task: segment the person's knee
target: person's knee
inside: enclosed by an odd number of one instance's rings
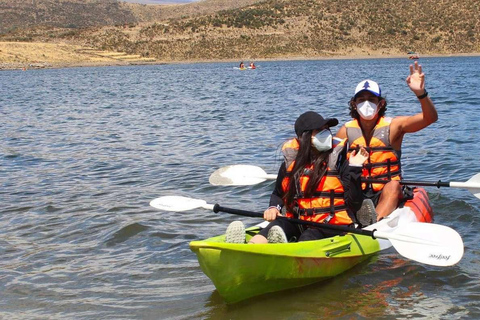
[[[382,193],[386,193],[392,196],[397,196],[399,197],[402,193],[402,187],[398,180],[392,180],[386,184]]]

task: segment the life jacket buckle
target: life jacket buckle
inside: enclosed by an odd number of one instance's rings
[[[323,222],[328,224],[334,216],[334,214],[330,213],[328,217],[326,218],[325,219]]]

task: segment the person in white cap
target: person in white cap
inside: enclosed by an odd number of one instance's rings
[[[370,155],[368,161],[364,166],[363,173],[364,179],[388,180],[388,183],[363,183],[362,187],[365,197],[372,200],[377,216],[377,221],[393,212],[403,197],[403,191],[399,181],[401,177],[401,165],[400,161],[402,140],[405,134],[416,132],[437,121],[438,117],[436,109],[425,88],[425,76],[420,65],[415,61],[414,65],[410,65],[410,74],[406,79],[408,86],[417,97],[421,105],[422,111],[412,116],[401,116],[390,118],[385,116],[387,103],[382,94],[380,86],[373,80],[363,80],[356,86],[355,93],[349,103],[351,115],[353,119],[341,127],[336,136],[343,139],[348,138],[350,152],[361,146],[366,148]]]

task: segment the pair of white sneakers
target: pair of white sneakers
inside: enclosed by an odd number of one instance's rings
[[[228,227],[226,232],[225,243],[234,243],[241,244],[246,242],[245,233],[245,228],[244,224],[240,221],[233,221]],[[267,238],[268,243],[288,243],[287,238],[282,228],[278,226],[274,226],[269,230]]]

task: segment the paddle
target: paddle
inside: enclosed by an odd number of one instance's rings
[[[278,219],[287,219],[294,223],[314,226],[320,228],[328,229],[368,236],[375,238],[386,239],[390,241],[395,249],[403,256],[409,259],[423,263],[436,266],[450,266],[455,264],[462,258],[464,250],[463,242],[459,234],[454,230],[445,226],[428,223],[411,222],[400,227],[393,229],[389,232],[373,230],[358,229],[345,226],[333,225],[306,221],[298,219],[292,219],[284,217],[278,217]],[[223,207],[218,204],[208,204],[205,200],[195,199],[179,196],[164,196],[150,201],[151,206],[160,210],[180,212],[197,208],[201,208],[212,210],[216,213],[223,212],[252,217],[263,217],[263,213],[242,210]]]
[[[267,180],[275,180],[278,176],[274,174],[268,174],[261,168],[257,166],[249,165],[232,165],[218,169],[210,175],[209,180],[210,184],[215,185],[227,186],[232,185],[253,185],[261,183]]]
[[[275,180],[277,176],[273,174],[267,174],[262,168],[251,165],[231,165],[218,169],[209,176],[209,182],[213,185],[225,186],[254,185],[269,180]],[[439,188],[444,187],[463,188],[467,189],[478,198],[480,198],[480,172],[465,182],[443,182],[439,180],[438,182],[399,180],[400,184],[405,185],[427,186],[431,186]],[[365,179],[364,182],[373,183],[387,183],[389,180],[383,180]]]

